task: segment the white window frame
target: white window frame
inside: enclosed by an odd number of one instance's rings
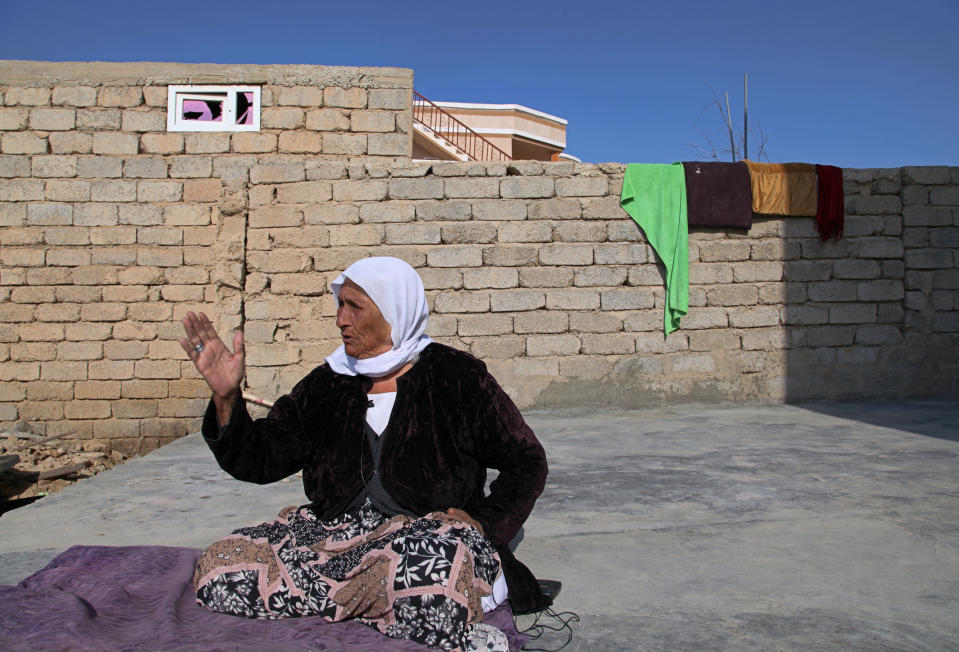
[[[237,131],[260,131],[261,90],[259,86],[223,85],[169,85],[168,90],[168,100],[167,131],[176,132],[214,132]],[[185,99],[211,99],[203,95],[212,93],[226,93],[221,121],[182,120],[182,104]],[[252,122],[248,124],[235,124],[236,97],[237,93],[253,93],[253,101],[250,108],[252,112]]]

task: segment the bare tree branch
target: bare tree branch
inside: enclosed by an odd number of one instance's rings
[[[753,159],[757,161],[770,160],[766,151],[768,138],[758,122],[748,126],[748,140],[745,132],[732,122],[731,113],[728,102],[728,93],[724,93],[725,104],[715,89],[711,88],[713,100],[703,108],[700,117],[714,107],[719,113],[724,129],[728,134],[729,146],[718,149],[710,136],[700,131],[709,148],[690,144],[686,145],[709,160],[719,161],[731,159],[732,161],[745,160],[745,148],[748,141],[752,141],[755,153]]]

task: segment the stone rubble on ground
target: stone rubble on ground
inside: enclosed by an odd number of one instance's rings
[[[107,443],[97,439],[75,440],[67,433],[58,438],[44,437],[35,433],[26,423],[20,422],[14,428],[0,433],[0,456],[15,455],[20,459],[14,466],[0,473],[0,503],[52,493],[127,461],[127,456],[117,451],[111,451]],[[56,470],[76,467],[81,465],[85,467],[62,474]]]

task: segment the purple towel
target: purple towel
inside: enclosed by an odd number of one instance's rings
[[[13,586],[0,586],[0,650],[156,650],[245,652],[269,649],[298,650],[355,650],[361,652],[421,652],[427,649],[411,641],[387,638],[372,628],[355,621],[330,623],[318,617],[265,620],[247,619],[206,610],[196,604],[192,586],[193,568],[201,551],[195,549],[149,546],[121,547],[76,546],[57,556],[47,567]],[[509,607],[502,605],[486,616],[486,622],[503,630],[509,639],[511,650],[519,650],[529,639],[517,633]]]
[[[701,162],[683,162],[686,185],[688,220],[688,226],[751,228],[752,220],[752,199],[749,172],[745,163]]]

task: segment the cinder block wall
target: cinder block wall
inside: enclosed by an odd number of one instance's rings
[[[406,69],[305,66],[233,66],[200,64],[60,63],[0,61],[0,258],[0,424],[24,419],[51,434],[76,430],[77,436],[113,439],[118,447],[144,451],[196,429],[207,390],[177,350],[178,320],[186,310],[204,309],[228,329],[240,326],[247,187],[250,167],[295,163],[303,170],[300,192],[307,192],[328,161],[355,164],[409,160],[412,71]],[[262,88],[261,130],[256,133],[166,133],[167,84],[256,84]]]
[[[338,345],[329,282],[348,264],[364,255],[397,255],[417,267],[426,283],[432,310],[430,335],[482,357],[522,407],[637,406],[695,400],[771,401],[959,395],[959,168],[929,167],[845,171],[847,218],[844,239],[822,243],[810,218],[758,219],[749,230],[694,230],[690,235],[690,309],[681,330],[663,339],[663,274],[641,232],[618,205],[624,165],[518,162],[508,165],[409,162],[412,72],[392,69],[131,64],[51,64],[0,62],[0,425],[24,419],[48,433],[112,439],[114,447],[144,451],[196,429],[209,394],[175,340],[185,310],[207,310],[223,332],[242,327],[248,340],[248,390],[269,399],[288,389]],[[165,132],[166,83],[261,83],[264,97],[263,130],[257,134],[174,134]]]
[[[522,407],[611,405],[638,406],[685,400],[771,401],[902,396],[959,395],[959,168],[931,167],[845,171],[847,216],[844,239],[823,243],[811,218],[758,218],[750,230],[694,229],[690,234],[690,309],[679,331],[663,338],[664,274],[642,232],[619,206],[624,165],[516,162],[508,166],[461,163],[415,164],[388,168],[332,166],[315,194],[333,199],[317,202],[298,191],[305,168],[254,167],[250,189],[244,319],[250,354],[248,380],[253,391],[271,397],[288,389],[338,344],[329,282],[351,261],[367,255],[396,255],[418,268],[427,288],[432,311],[430,335],[484,359]]]

